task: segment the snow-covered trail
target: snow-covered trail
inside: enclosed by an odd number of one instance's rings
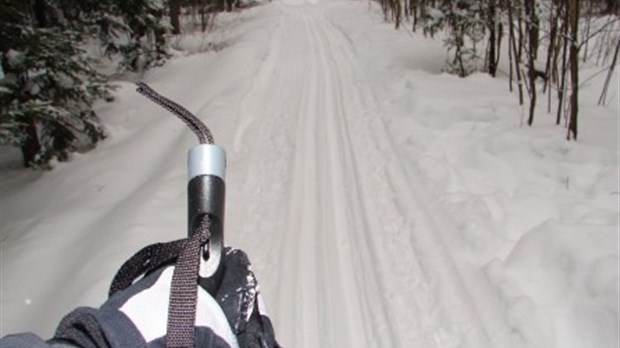
[[[618,126],[617,107],[597,107],[595,84],[586,91],[580,107],[588,112],[580,142],[567,143],[553,122],[542,117],[533,129],[520,129],[521,112],[515,97],[506,90],[507,81],[478,73],[464,80],[441,72],[446,54],[440,42],[391,27],[372,2],[341,0],[275,0],[249,10],[219,15],[216,33],[178,38],[204,46],[213,39],[218,50],[178,56],[144,76],[145,81],[204,120],[228,154],[225,244],[246,250],[252,261],[280,342],[286,347],[503,347],[616,347],[618,338]],[[105,298],[109,283],[120,264],[145,245],[184,237],[186,220],[186,152],[197,141],[180,121],[136,93],[132,83],[118,81],[117,101],[96,106],[111,136],[94,149],[41,174],[3,166],[0,175],[0,335],[29,330],[49,338],[62,316],[77,306],[98,306]]]
[[[274,273],[266,283],[278,333],[285,345],[297,347],[337,346],[344,347],[364,346],[403,347],[414,345],[428,347],[451,345],[452,335],[464,339],[467,346],[484,347],[490,343],[463,285],[430,220],[420,208],[430,202],[419,201],[408,184],[381,120],[377,100],[353,44],[344,32],[326,16],[325,6],[283,6],[280,22],[271,39],[270,49],[252,89],[243,100],[240,127],[235,137],[236,149],[250,158],[246,190],[275,186],[274,197],[266,197],[264,192],[257,193],[256,201],[246,203],[258,218],[246,228],[247,233],[262,238],[256,257],[267,262]],[[432,293],[430,282],[440,282],[447,293]],[[281,168],[283,157],[288,166]]]
[[[247,71],[218,60],[213,63],[192,58],[190,64],[173,67],[174,74],[156,71],[147,80],[206,120],[229,153],[226,243],[247,249],[257,269],[281,344],[292,347],[449,347],[453,346],[480,347],[492,346],[485,327],[428,211],[423,208],[431,204],[423,190],[411,182],[411,174],[404,171],[400,154],[389,138],[375,88],[350,36],[329,16],[330,3],[286,2],[269,4],[260,34],[266,44],[259,64]],[[115,141],[92,155],[58,169],[51,176],[28,188],[32,195],[47,191],[43,186],[58,186],[52,195],[73,190],[78,191],[50,209],[45,201],[40,202],[44,220],[33,228],[20,227],[15,230],[30,236],[33,244],[54,245],[39,256],[53,259],[51,272],[43,274],[40,281],[60,290],[76,274],[87,287],[70,287],[72,295],[53,301],[55,295],[26,274],[8,274],[9,283],[29,284],[23,288],[3,288],[4,301],[14,310],[25,309],[25,313],[8,327],[28,327],[28,321],[40,311],[58,315],[79,304],[96,305],[117,265],[146,243],[179,237],[184,215],[183,156],[192,143],[192,136],[162,111],[154,121],[146,121],[127,137],[117,135]],[[5,250],[3,268],[20,268],[33,264],[32,255],[16,255],[34,247],[30,246]],[[132,105],[132,116],[159,110],[133,94],[119,105]],[[4,213],[16,218],[23,203],[4,208]],[[35,330],[50,330],[58,319],[48,318]],[[183,83],[179,89],[165,83],[173,78]],[[191,78],[201,69],[208,71],[204,79]],[[62,171],[77,171],[82,174],[66,174],[73,180],[63,179]],[[88,303],[73,303],[75,298],[88,299]],[[45,230],[64,230],[46,235]],[[107,258],[114,258],[114,263],[101,262]]]

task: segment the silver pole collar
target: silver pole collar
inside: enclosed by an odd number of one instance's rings
[[[210,144],[201,144],[190,149],[188,155],[188,181],[192,180],[194,177],[204,175],[212,175],[220,177],[221,179],[225,181],[226,162],[226,155],[224,149],[219,146]]]

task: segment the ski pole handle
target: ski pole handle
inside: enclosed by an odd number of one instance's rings
[[[226,159],[225,151],[220,146],[209,144],[201,144],[190,149],[188,156],[188,236],[191,237],[198,227],[204,215],[208,215],[211,220],[210,237],[204,249],[199,275],[199,284],[210,293],[214,295],[220,283],[223,272],[223,253],[224,247],[223,232],[225,209],[225,181]]]

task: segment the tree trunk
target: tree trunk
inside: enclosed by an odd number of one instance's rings
[[[585,45],[582,59],[583,63],[587,62],[589,50],[589,40],[591,29],[591,25],[593,13],[593,1],[591,0],[589,3],[589,7],[586,16],[586,27],[583,39],[585,41]]]
[[[501,21],[497,21],[497,30],[496,28],[497,35],[496,44],[497,42],[496,53],[496,59],[494,63],[494,64],[496,68],[496,71],[499,64],[501,54],[501,50],[503,37],[503,25]]]
[[[181,32],[180,19],[180,9],[179,0],[169,0],[170,21],[172,28],[172,33],[176,35],[180,34]]]
[[[620,6],[620,2],[617,0],[606,0],[606,13],[609,14],[614,14],[618,15],[618,11]]]
[[[540,21],[538,15],[536,11],[536,0],[531,0],[531,5],[530,16],[529,21],[531,22],[530,33],[530,39],[533,52],[534,59],[538,59],[538,49],[540,45]]]
[[[45,0],[35,0],[32,6],[33,12],[37,25],[37,27],[41,28],[45,28],[49,25],[48,20],[46,13],[47,13],[47,8]]]
[[[556,1],[552,1],[550,15],[550,21],[549,25],[550,29],[549,40],[546,63],[545,68],[545,75],[546,77],[544,81],[543,93],[545,93],[552,79],[551,78],[552,74],[551,73],[553,58],[555,51],[555,42],[557,34],[557,14],[554,8],[555,2]]]
[[[535,26],[534,18],[536,17],[534,7],[534,0],[525,0],[526,22],[526,31],[528,35],[528,49],[527,53],[528,57],[528,78],[530,99],[530,103],[528,125],[531,126],[533,122],[537,98],[536,83],[536,72],[535,63],[538,40],[538,30]]]
[[[488,45],[489,49],[488,54],[488,60],[487,65],[489,74],[493,77],[497,76],[496,75],[497,67],[497,59],[496,57],[498,52],[496,52],[497,46],[497,36],[497,26],[496,19],[497,21],[496,10],[496,0],[488,0],[487,25],[489,32],[489,41]]]
[[[156,58],[158,60],[163,59],[167,56],[166,47],[166,40],[165,36],[166,32],[165,27],[161,26],[156,26],[158,27],[153,28],[153,32],[155,48]],[[155,12],[154,11],[153,16],[157,18],[159,23],[164,14],[164,10],[159,10]]]
[[[37,156],[41,151],[41,146],[35,121],[30,117],[24,121],[24,133],[26,138],[21,146],[22,158],[24,167],[31,167],[35,162]],[[35,0],[32,4],[32,9],[37,28],[44,28],[48,26],[47,11],[45,0]],[[19,78],[20,83],[22,86],[26,84],[27,77],[27,73],[22,71],[23,72],[15,72]]]
[[[578,35],[579,13],[579,0],[569,0],[569,10],[570,32],[571,41],[570,44],[569,55],[571,79],[571,87],[570,110],[567,139],[570,140],[572,135],[572,140],[577,140],[578,130],[578,111],[579,71],[579,46],[577,40]]]
[[[25,125],[25,129],[26,139],[21,148],[23,163],[24,167],[31,167],[35,162],[37,156],[41,150],[41,145],[39,141],[35,123],[32,119],[29,119]]]
[[[518,49],[514,31],[513,3],[508,1],[509,30],[509,39],[511,47],[512,55],[513,60],[514,58],[514,64],[515,72],[517,80],[517,84],[519,96],[519,104],[523,105],[524,102],[522,81],[520,69],[521,49]]]
[[[415,32],[417,27],[418,15],[418,7],[417,0],[409,0],[409,6],[412,16],[413,21],[412,22],[412,31]]]
[[[620,47],[620,40],[619,40],[616,45],[615,51],[608,73],[602,92],[598,102],[598,105],[604,105],[607,93],[611,79],[613,75],[616,64],[618,59],[618,55]]]
[[[560,81],[560,85],[558,89],[558,107],[557,111],[556,124],[559,125],[561,121],[561,118],[564,100],[564,94],[566,87],[567,62],[566,61],[569,40],[567,39],[568,31],[568,15],[569,14],[565,13],[562,34],[563,32],[562,40],[563,44],[562,53],[562,59]]]
[[[402,8],[400,0],[392,0],[392,6],[391,4],[393,16],[395,23],[395,28],[399,30],[401,22],[402,14]]]

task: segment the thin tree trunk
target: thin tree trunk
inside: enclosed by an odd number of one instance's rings
[[[393,15],[395,22],[395,28],[399,30],[401,22],[402,16],[402,9],[400,0],[392,0],[392,7]]]
[[[207,28],[208,16],[208,10],[207,5],[203,4],[201,4],[199,9],[201,24],[201,32],[205,32]]]
[[[509,67],[509,88],[510,92],[513,92],[514,88],[513,87],[513,74],[514,76],[513,67],[513,47],[512,43],[514,38],[512,36],[512,30],[510,30],[509,34],[508,43],[508,47]],[[509,26],[510,29],[512,29],[512,26]]]
[[[530,127],[533,123],[537,98],[536,83],[536,74],[535,63],[538,40],[537,35],[538,30],[534,25],[534,18],[536,17],[534,9],[534,0],[525,0],[526,22],[526,31],[528,35],[528,49],[527,53],[528,57],[528,77],[530,101],[528,124]]]
[[[584,37],[585,43],[583,58],[583,62],[585,63],[587,59],[588,55],[589,38],[591,29],[592,14],[593,8],[593,1],[591,0],[589,2],[589,6],[587,15],[585,35]]]
[[[25,140],[21,147],[22,159],[24,167],[31,167],[35,162],[37,156],[41,151],[41,145],[35,121],[29,117],[24,122],[24,128]],[[44,0],[35,0],[32,4],[32,9],[35,19],[37,28],[43,28],[48,26],[47,11],[47,7]],[[21,85],[25,85],[27,80],[27,73],[22,71],[16,73]]]
[[[533,52],[534,59],[538,59],[538,49],[540,45],[540,21],[537,14],[536,9],[536,0],[531,0],[531,6],[529,19],[530,23],[530,28],[529,39],[532,43],[531,44]]]
[[[409,21],[409,17],[411,13],[410,8],[410,1],[408,0],[402,0],[401,6],[403,10],[402,10],[406,22]],[[401,0],[397,0],[400,1],[401,1]]]
[[[27,139],[21,147],[22,156],[23,162],[24,167],[31,167],[35,162],[37,156],[41,150],[41,145],[39,140],[37,131],[35,123],[32,119],[27,119],[25,127],[25,132]]]
[[[501,54],[501,50],[504,33],[503,32],[503,26],[501,20],[497,22],[497,38],[496,57],[495,66],[497,71],[497,67],[498,69]]]
[[[607,93],[611,79],[613,75],[616,63],[617,63],[618,55],[620,47],[620,40],[619,40],[616,45],[615,52],[609,69],[607,77],[605,82],[604,87],[598,102],[598,105],[604,105]]]
[[[556,124],[559,125],[561,121],[562,109],[563,111],[564,96],[566,88],[567,61],[567,56],[568,44],[569,40],[567,39],[569,22],[568,13],[565,7],[564,19],[563,21],[562,34],[563,32],[562,39],[563,44],[562,53],[562,59],[560,81],[560,86],[558,90],[558,107],[557,111]]]
[[[571,38],[569,55],[571,78],[571,87],[570,110],[567,139],[570,140],[572,135],[572,140],[577,140],[578,130],[578,103],[579,81],[578,71],[579,65],[579,46],[577,42],[579,18],[579,0],[569,0],[569,10],[570,30]]]
[[[519,41],[518,42],[517,60],[520,62],[521,61],[524,45],[524,38],[525,36],[523,32],[523,15],[522,10],[520,7],[518,10],[517,22],[518,36]]]
[[[418,15],[418,5],[417,0],[409,0],[410,2],[409,6],[412,16],[413,19],[412,24],[412,31],[415,32],[417,27]]]
[[[550,21],[549,28],[550,26],[549,42],[548,46],[546,63],[545,68],[545,76],[543,88],[543,93],[547,92],[551,79],[551,64],[553,60],[553,55],[555,51],[555,42],[557,34],[557,21],[556,12],[554,8],[555,1],[552,1],[550,15]]]
[[[489,49],[488,53],[487,62],[488,71],[491,76],[494,77],[496,76],[497,66],[497,54],[496,50],[497,30],[497,26],[496,19],[497,21],[496,10],[496,0],[488,0],[487,25],[489,32],[489,41],[488,45]]]
[[[514,64],[515,72],[517,79],[517,83],[519,98],[519,104],[522,105],[524,104],[522,80],[520,70],[520,64],[521,54],[520,56],[521,49],[517,47],[517,43],[515,37],[514,28],[513,3],[509,1],[508,6],[509,26],[511,46],[514,60]]]

